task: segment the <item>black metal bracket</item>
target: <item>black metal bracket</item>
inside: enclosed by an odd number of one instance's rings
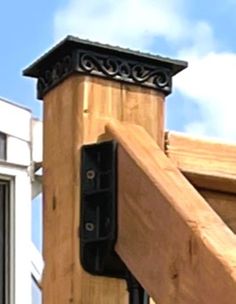
[[[87,145],[82,147],[81,180],[81,202],[80,235],[80,253],[81,263],[85,270],[92,274],[121,278],[125,278],[126,268],[114,250],[117,233],[116,228],[117,224],[116,195],[116,143],[112,141],[97,144]]]
[[[154,89],[162,92],[166,95],[170,94],[172,89],[172,77],[187,67],[186,62],[144,53],[97,43],[71,36],[68,36],[24,71],[24,75],[37,78],[38,99],[43,99],[44,95],[54,87],[71,75],[75,73],[86,75],[91,75],[124,83],[131,84]]]
[[[91,274],[119,278],[127,280],[127,285],[130,296],[129,301],[130,304],[148,304],[148,296],[141,286],[128,270],[125,265],[116,253],[114,248],[117,237],[117,152],[117,144],[113,141],[110,141],[102,143],[82,146],[81,154],[81,202],[80,225],[80,257],[81,263],[84,269]]]

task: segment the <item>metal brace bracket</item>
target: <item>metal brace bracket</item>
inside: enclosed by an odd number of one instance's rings
[[[117,144],[113,141],[83,146],[81,152],[81,199],[80,222],[80,258],[82,267],[91,274],[125,279],[127,282],[127,287],[130,295],[129,300],[129,304],[148,304],[150,299],[142,287],[132,275],[116,253],[114,248],[117,237]]]
[[[92,274],[121,278],[125,278],[126,267],[115,252],[114,247],[117,235],[116,227],[117,225],[117,209],[116,198],[117,194],[116,183],[116,144],[113,140],[97,144],[88,145],[82,146],[81,181],[81,207],[80,230],[80,253],[81,263],[85,270]]]

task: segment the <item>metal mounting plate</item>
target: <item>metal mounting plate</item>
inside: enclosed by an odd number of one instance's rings
[[[114,247],[117,235],[117,205],[116,198],[117,194],[116,175],[116,143],[112,141],[97,144],[87,145],[82,147],[81,164],[81,203],[80,226],[80,257],[83,268],[91,274],[120,278],[125,278],[126,274],[126,267],[115,252]]]

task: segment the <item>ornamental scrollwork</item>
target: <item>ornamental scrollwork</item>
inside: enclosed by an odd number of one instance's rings
[[[45,70],[42,74],[38,79],[37,88],[39,97],[41,98],[44,94],[58,83],[67,76],[73,71],[72,59],[72,55],[67,55],[62,58],[62,59],[57,61],[51,68]]]
[[[51,66],[43,71],[38,79],[38,94],[40,98],[53,87],[72,73],[76,72],[84,74],[89,74],[133,84],[137,84],[141,86],[152,88],[162,91],[166,94],[171,93],[171,79],[172,75],[170,69],[160,66],[150,65],[140,61],[130,60],[121,56],[106,55],[91,51],[85,50],[74,50],[74,52],[64,56],[60,59],[56,60]]]
[[[151,66],[141,63],[132,61],[122,60],[116,57],[112,56],[103,56],[92,53],[83,53],[79,52],[79,65],[81,70],[91,74],[95,74],[121,80],[128,82],[136,83],[140,85],[144,85],[150,87],[155,87],[158,89],[164,89],[167,91],[171,90],[171,74],[169,70],[161,67],[155,67]]]

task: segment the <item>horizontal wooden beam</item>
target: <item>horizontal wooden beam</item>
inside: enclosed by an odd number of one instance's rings
[[[175,303],[188,304],[229,304],[236,303],[236,237],[204,199],[187,180],[145,131],[141,127],[124,124],[117,122],[111,122],[105,129],[118,143],[118,237],[116,247],[116,251],[147,291],[158,304],[171,304]]]
[[[202,188],[228,192],[236,193],[236,145],[233,145],[217,142],[202,140],[192,138],[176,133],[166,132],[165,150],[167,155],[172,161],[190,181],[194,185]]]
[[[203,196],[208,203],[222,219],[233,232],[236,233],[236,195],[229,193],[224,193],[215,191],[201,190],[200,191],[201,195]]]

